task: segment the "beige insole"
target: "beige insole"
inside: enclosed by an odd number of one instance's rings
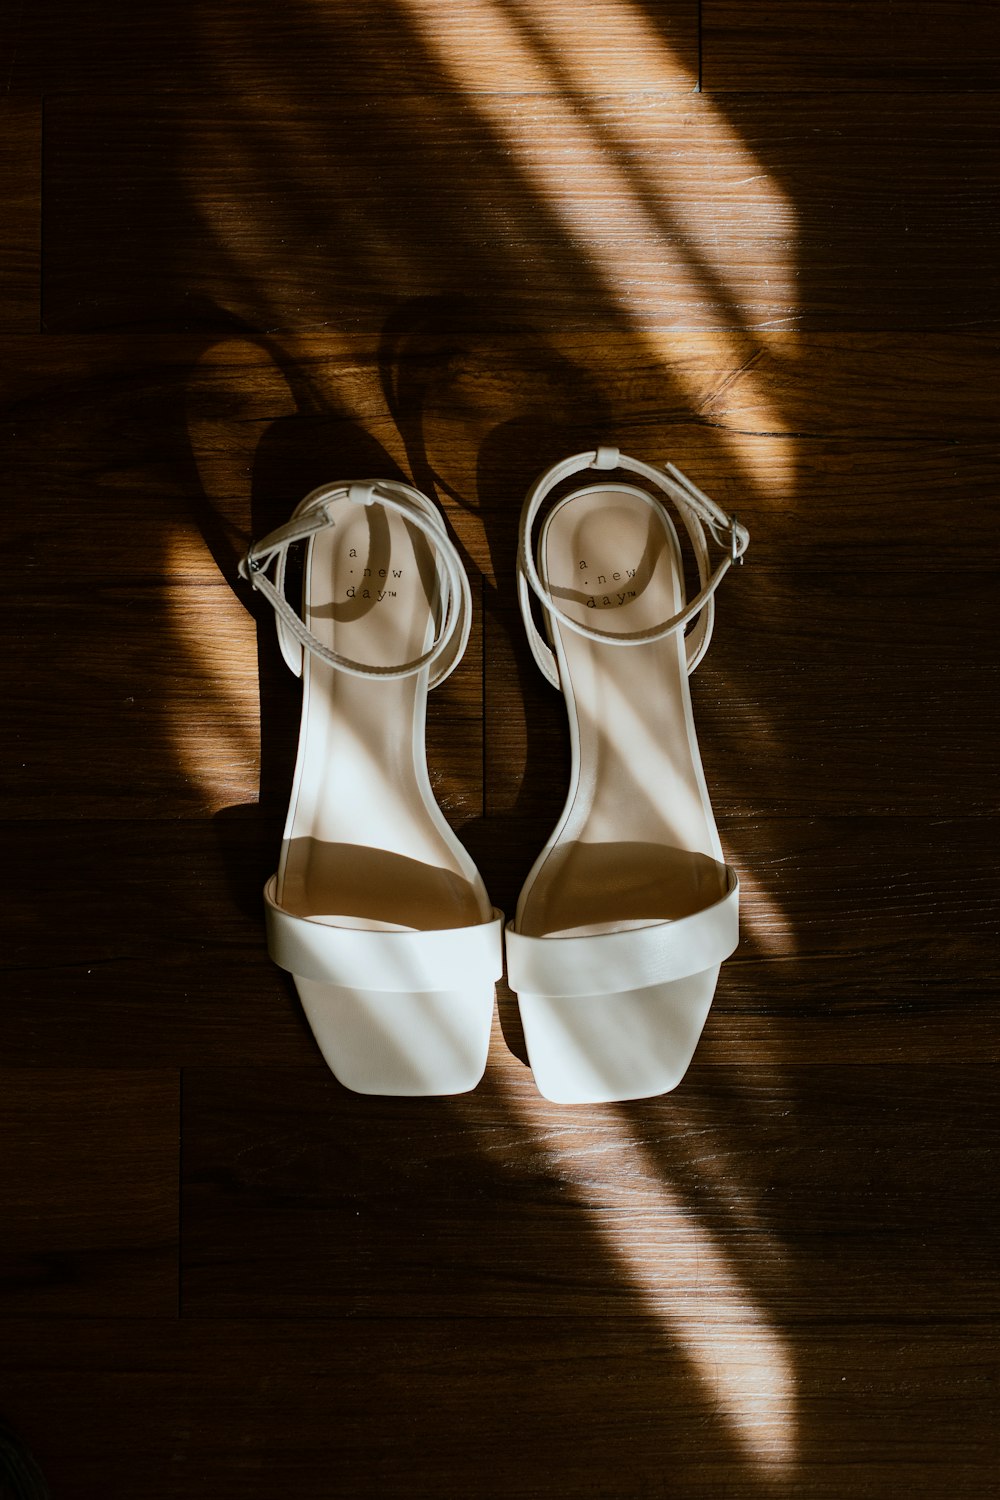
[[[573,796],[549,851],[523,894],[517,920],[519,930],[531,936],[600,931],[682,917],[720,900],[727,888],[719,840],[706,793],[693,726],[682,633],[630,646],[594,642],[553,619],[569,710],[575,720],[579,743],[579,770]],[[568,614],[591,628],[626,635],[660,625],[682,608],[683,584],[677,538],[660,513],[634,492],[598,486],[555,507],[542,530],[541,572],[554,598]]]
[[[478,924],[490,917],[489,903],[471,863],[442,817],[428,782],[423,742],[427,672],[394,680],[360,678],[335,669],[307,652],[304,671],[303,718],[293,795],[278,874],[278,901],[295,915],[334,918],[360,927],[429,929]],[[434,558],[428,540],[397,513],[376,505],[365,507],[344,499],[333,508],[335,525],[310,540],[306,562],[303,618],[318,639],[341,655],[369,666],[397,666],[418,658],[433,641],[437,608]]]

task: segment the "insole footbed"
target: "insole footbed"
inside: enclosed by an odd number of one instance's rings
[[[577,720],[580,764],[576,792],[556,842],[523,897],[517,927],[529,935],[600,931],[684,917],[723,897],[727,883],[715,824],[707,801],[691,713],[683,636],[680,631],[659,641],[624,646],[594,642],[554,619],[553,628],[563,659],[569,711]],[[541,575],[563,610],[586,626],[626,635],[660,625],[683,608],[683,583],[677,537],[660,512],[634,493],[599,487],[556,505],[542,530]]]
[[[334,668],[307,652],[304,671],[303,710],[294,797],[279,869],[278,899],[285,908],[300,916],[333,917],[363,927],[424,929],[472,925],[487,919],[490,909],[470,876],[470,866],[434,809],[426,772],[424,733],[427,672],[394,680],[355,677]],[[397,513],[380,506],[362,506],[345,499],[334,507],[335,525],[310,539],[305,566],[304,617],[310,629],[331,650],[368,666],[397,666],[418,658],[430,645],[438,616],[434,556],[427,538]]]

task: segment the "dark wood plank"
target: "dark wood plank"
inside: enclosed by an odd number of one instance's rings
[[[996,732],[995,701],[996,577],[990,572],[964,574],[959,591],[952,576],[940,573],[809,572],[748,565],[723,581],[713,646],[693,681],[695,716],[708,783],[717,812],[751,817],[902,813],[988,813],[996,809],[995,790],[982,772],[990,764]],[[512,569],[507,569],[487,622],[486,785],[488,813],[502,818],[515,811],[530,817],[543,801],[553,822],[569,772],[562,698],[544,682],[529,654],[519,614],[509,601]]]
[[[708,90],[798,90],[804,88],[831,90],[994,90],[997,85],[996,59],[1000,46],[1000,16],[995,5],[976,0],[908,0],[905,5],[864,0],[770,0],[767,5],[748,6],[737,0],[702,0],[702,85]]]
[[[535,0],[512,8],[478,0],[370,0],[362,8],[337,0],[318,11],[301,2],[263,9],[247,0],[156,0],[126,15],[112,0],[95,0],[85,14],[68,0],[43,0],[12,12],[0,25],[0,65],[5,86],[16,93],[191,91],[234,104],[251,97],[346,94],[392,97],[402,89],[428,88],[526,92],[551,91],[567,84],[608,92],[695,86],[698,74],[698,0],[649,0],[624,23],[614,0],[591,2],[585,25],[573,0]]]
[[[259,777],[255,623],[228,587],[201,589],[88,588],[18,603],[16,611],[8,605],[8,618],[18,637],[17,680],[7,701],[15,731],[5,752],[8,815],[15,817],[49,816],[58,804],[68,817],[123,816],[174,817],[212,811],[250,798]]]
[[[39,1069],[17,1070],[6,1067],[0,1078],[0,1128],[5,1146],[0,1157],[0,1196],[4,1204],[0,1254],[0,1289],[6,1316],[175,1317],[177,1309],[177,1216],[179,1081],[177,1073]]]
[[[994,573],[967,574],[957,599],[953,580],[945,576],[829,573],[810,576],[761,569],[753,586],[745,568],[719,613],[733,612],[720,626],[719,652],[699,669],[696,710],[707,773],[719,806],[759,816],[769,809],[779,813],[926,811],[932,814],[996,811],[996,799],[981,770],[990,763],[989,743],[995,740],[997,588]]]
[[[264,97],[245,102],[59,97],[47,111],[45,192],[49,219],[44,292],[48,331],[224,326],[237,318],[265,328],[347,327],[376,334],[409,298],[477,295],[487,286],[494,309],[539,328],[640,328],[653,350],[663,327],[808,330],[989,329],[997,321],[997,118],[991,103],[974,95],[791,95],[787,97],[570,93],[520,96],[428,93],[396,94],[389,109],[376,98],[326,98],[315,104]]]
[[[8,337],[0,339],[0,454],[17,498],[0,519],[4,544],[17,549],[25,565],[13,582],[22,594],[56,590],[77,578],[82,564],[91,580],[114,584],[237,583],[237,562],[250,540],[281,524],[302,497],[321,483],[365,476],[408,478],[406,449],[387,405],[379,352],[373,345],[332,334],[308,340],[196,334],[185,336]],[[444,493],[439,498],[467,554],[476,544],[465,507]]]
[[[506,328],[478,300],[458,307],[442,299],[401,313],[379,351],[382,373],[415,482],[473,512],[453,519],[477,563],[509,596],[522,496],[539,471],[569,454],[608,441],[653,464],[670,458],[752,528],[751,560],[810,570],[840,558],[854,571],[941,566],[943,548],[955,565],[994,566],[998,557],[981,521],[994,510],[996,448],[993,388],[998,377],[996,341],[967,335],[750,335],[679,330],[659,335],[655,352],[633,334],[530,333]],[[297,344],[307,362],[319,351],[315,339]]]
[[[275,864],[284,812],[244,805],[199,822],[22,822],[3,829],[7,857],[3,899],[10,931],[2,956],[6,997],[0,1012],[0,1054],[17,1066],[161,1067],[275,1064],[325,1070],[289,982],[270,962],[265,952],[261,889]],[[746,1058],[776,1063],[974,1061],[996,1054],[991,994],[996,982],[995,837],[991,819],[896,819],[722,819],[722,842],[741,875],[743,939],[739,953],[726,965],[698,1058],[705,1065],[737,1065]],[[493,899],[512,913],[518,890],[561,803],[562,785],[531,783],[518,810],[458,824],[481,867]],[[491,1074],[512,1080],[522,1073],[515,1008],[505,1000],[491,1050]]]
[[[727,859],[737,867],[741,883],[741,945],[724,969],[697,1056],[701,1065],[739,1066],[742,1060],[798,1065],[852,1060],[878,1063],[997,1058],[989,1029],[998,972],[990,952],[999,914],[990,879],[993,821],[849,817],[827,820],[722,818],[720,830]],[[483,860],[495,898],[513,912],[517,894],[562,802],[562,788],[546,807],[498,818],[491,859]],[[513,1045],[518,1044],[514,1001],[500,1005]]]
[[[776,1500],[794,1493],[821,1500],[898,1500],[901,1489],[918,1500],[991,1493],[995,1454],[996,1328],[925,1328],[870,1322],[858,1329],[796,1327],[778,1333],[721,1325],[701,1330],[668,1330],[647,1316],[625,1321],[448,1320],[417,1324],[245,1322],[9,1323],[0,1353],[9,1391],[6,1403],[43,1463],[53,1492],[68,1500],[238,1500],[268,1500],[286,1492],[301,1500],[329,1500],[330,1494],[436,1500],[522,1500],[681,1495],[692,1500]],[[781,1383],[790,1368],[794,1395]]]
[[[983,518],[993,514],[1000,487],[1000,448],[997,444],[924,440],[904,433],[877,439],[739,430],[737,415],[723,417],[724,431],[707,421],[697,425],[608,421],[573,433],[547,431],[534,449],[521,446],[516,433],[505,434],[489,456],[489,474],[480,472],[480,492],[497,501],[481,511],[482,530],[499,575],[504,576],[515,537],[520,496],[545,465],[537,457],[539,450],[554,461],[606,434],[624,452],[656,464],[670,460],[752,530],[748,567],[783,567],[803,577],[832,566],[871,575],[903,569],[979,569],[996,565],[997,544],[982,529]],[[456,445],[452,452],[439,445],[445,473],[454,473],[461,461]]]
[[[220,1064],[272,1056],[306,1065],[322,1065],[290,985],[266,957],[261,889],[276,865],[284,814],[246,805],[198,821],[21,823],[7,826],[5,893],[11,936],[5,948],[7,1003],[0,1014],[0,1053],[14,1065],[135,1068],[185,1065],[209,1058]],[[57,927],[44,915],[55,908],[62,914]]]
[[[40,326],[41,119],[41,104],[37,101],[16,101],[0,97],[0,200],[4,204],[0,228],[0,332],[36,332]]]
[[[725,820],[721,828],[727,855],[740,869],[742,944],[728,968],[702,1058],[739,1063],[738,1049],[757,1059],[833,1062],[848,1057],[879,1062],[956,1059],[969,1035],[968,1058],[998,1056],[984,1030],[998,973],[989,951],[1000,911],[988,876],[993,820],[872,819],[852,817],[832,820]]]
[[[381,342],[335,334],[289,338],[21,337],[0,339],[0,453],[9,503],[0,522],[2,541],[21,562],[7,585],[18,596],[58,592],[80,576],[116,586],[236,583],[236,561],[250,538],[279,523],[307,490],[334,477],[408,477],[440,501],[470,566],[494,581],[513,553],[523,492],[543,466],[606,439],[653,463],[670,457],[752,526],[751,561],[807,568],[839,559],[862,571],[941,566],[945,546],[952,568],[1000,563],[1000,529],[989,523],[998,486],[994,391],[1000,375],[997,341],[978,336],[788,335],[757,342],[725,333],[678,332],[663,336],[657,359],[635,335],[555,335],[549,339],[498,326],[482,302],[461,308],[439,302],[413,309]]]
[[[995,1301],[996,1224],[981,1189],[996,1155],[995,1068],[974,1065],[764,1068],[747,1059],[735,1067],[696,1068],[669,1099],[571,1111],[539,1098],[528,1077],[495,1079],[474,1094],[449,1100],[358,1100],[316,1071],[260,1069],[186,1072],[182,1271],[184,1316],[385,1318],[518,1316],[534,1322],[575,1316],[644,1315],[650,1303],[667,1322],[840,1323],[898,1318],[930,1322],[988,1318]],[[961,1266],[951,1259],[956,1223],[963,1225]]]
[[[260,666],[254,620],[227,585],[210,587],[84,589],[7,606],[5,613],[18,642],[7,700],[13,730],[0,757],[6,777],[5,815],[14,818],[48,818],[61,809],[69,818],[169,818],[205,815],[256,800],[263,776],[267,803],[276,795],[287,799],[302,694],[280,658],[272,621],[259,610]],[[434,697],[428,713],[428,738],[438,799],[454,817],[478,815],[481,809],[482,719],[481,651],[478,630],[467,659]],[[258,715],[258,674],[263,680],[263,749]]]

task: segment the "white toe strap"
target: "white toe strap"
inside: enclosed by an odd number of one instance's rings
[[[264,890],[268,949],[274,962],[297,977],[346,988],[413,993],[474,989],[493,984],[501,975],[503,914],[494,909],[491,920],[475,926],[426,931],[376,931],[333,925],[326,921],[293,915],[276,904],[276,879],[273,875]]]
[[[739,884],[735,871],[727,866],[728,887],[726,895],[713,905],[687,917],[634,929],[576,937],[528,937],[506,927],[507,981],[516,993],[556,996],[612,996],[675,980],[716,967],[735,950],[738,943]]]

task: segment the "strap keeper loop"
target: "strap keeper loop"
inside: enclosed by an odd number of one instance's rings
[[[730,525],[731,553],[731,560],[733,564],[743,565],[743,555],[739,547],[738,519],[735,513],[731,516]]]

